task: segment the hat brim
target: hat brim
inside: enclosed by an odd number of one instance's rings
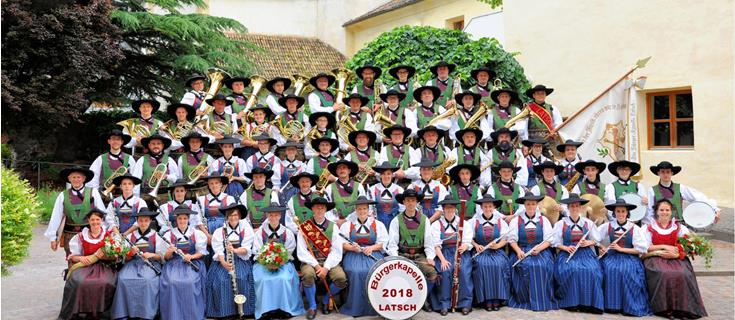
[[[423,86],[413,90],[412,97],[418,102],[422,102],[421,96],[422,92],[426,90],[430,90],[431,91],[433,95],[433,100],[431,101],[435,102],[439,99],[441,95],[441,91],[438,87],[434,86]]]
[[[380,174],[385,171],[389,170],[394,172],[400,169],[400,168],[396,166],[385,167],[382,165],[386,163],[384,163],[379,166],[376,166],[372,167],[373,171],[374,171]]]
[[[671,169],[672,171],[672,175],[675,175],[682,171],[682,167],[680,166],[674,166],[670,168],[664,168],[656,166],[650,166],[650,170],[653,174],[658,176],[659,174],[659,170],[662,169]],[[633,176],[633,174],[630,175]]]
[[[225,98],[221,98],[213,97],[214,98],[205,99],[205,102],[210,105],[213,106],[214,106],[214,102],[219,100],[221,101],[225,101],[226,106],[228,106],[232,105],[233,101],[229,99]]]
[[[539,202],[543,200],[544,198],[544,196],[529,194],[531,195],[527,194],[523,197],[521,197],[515,200],[515,203],[520,204],[524,204],[526,200],[527,201],[534,201]]]
[[[367,97],[361,96],[348,96],[344,98],[343,97],[342,102],[347,106],[349,106],[349,102],[353,99],[359,99],[361,103],[361,107],[365,106],[369,103],[369,99]]]
[[[207,79],[207,77],[200,75],[201,76],[196,76],[188,78],[185,83],[186,88],[187,87],[191,87],[192,82],[199,80],[206,81]]]
[[[375,141],[377,140],[377,136],[374,132],[365,130],[359,130],[351,132],[348,136],[348,141],[352,146],[357,147],[357,143],[356,140],[358,135],[363,134],[367,135],[369,141],[368,142],[368,146],[370,146],[374,145]]]
[[[439,138],[443,137],[445,135],[446,131],[438,128],[434,126],[427,126],[417,131],[417,136],[418,138],[423,140],[423,135],[426,133],[431,132],[435,132],[438,134]]]
[[[180,103],[175,103],[168,106],[167,107],[167,114],[171,116],[174,119],[176,119],[176,110],[179,108],[184,108],[187,112],[187,117],[186,115],[187,120],[191,121],[195,118],[196,114],[194,107],[188,104]]]
[[[92,170],[84,168],[74,167],[76,168],[67,168],[60,171],[60,177],[62,181],[67,182],[70,180],[68,178],[71,173],[77,172],[82,173],[85,177],[85,184],[91,181],[94,177],[94,173]]]
[[[503,130],[502,132],[496,131],[491,132],[490,135],[490,136],[493,141],[497,141],[499,135],[505,133],[510,134],[511,141],[515,139],[518,135],[518,133],[516,130],[512,130],[506,131]]]
[[[362,72],[367,69],[373,70],[374,74],[374,79],[378,79],[382,74],[382,69],[374,66],[364,66],[357,68],[355,71],[356,76],[360,79],[362,80],[363,79]]]
[[[461,106],[463,105],[462,101],[464,96],[472,96],[473,98],[473,105],[478,103],[481,99],[481,95],[470,91],[465,91],[454,96],[454,99],[457,104]]]
[[[327,168],[328,170],[333,176],[337,177],[337,168],[341,165],[346,165],[349,167],[350,171],[349,177],[353,177],[357,174],[359,170],[359,166],[355,163],[350,161],[342,160],[340,161],[339,161],[328,164]]]
[[[225,176],[205,176],[200,178],[200,180],[206,183],[208,183],[209,180],[214,179],[220,179],[220,180],[223,186],[229,183],[229,178]]]
[[[292,80],[288,78],[282,77],[277,77],[275,78],[270,80],[266,82],[265,87],[268,91],[272,93],[276,93],[273,87],[278,81],[282,81],[284,84],[284,93],[291,86],[292,82]],[[284,105],[282,104],[282,106],[286,106]]]
[[[488,68],[479,68],[470,71],[471,78],[478,82],[477,75],[481,72],[487,72],[489,76],[489,79],[492,79],[496,77],[496,73]]]
[[[627,204],[629,203],[623,204],[613,203],[611,204],[605,205],[605,208],[610,211],[614,212],[615,208],[620,207],[626,207],[629,212],[637,208],[637,206],[633,204]]]
[[[245,174],[243,175],[252,180],[254,175],[258,174],[262,174],[266,176],[266,180],[271,178],[273,176],[274,172],[272,170],[268,170],[264,172],[262,171],[254,171],[243,173]]]
[[[172,142],[171,139],[158,135],[153,135],[155,136],[146,137],[142,139],[141,140],[141,144],[147,148],[149,143],[153,140],[160,140],[162,141],[164,145],[163,150],[165,150],[169,148],[170,147]]]
[[[435,76],[437,76],[437,72],[438,68],[442,66],[446,66],[448,68],[450,75],[456,68],[456,64],[448,63],[446,64],[441,64],[435,65],[430,67],[430,72]]]
[[[293,99],[297,100],[297,109],[302,107],[305,103],[305,98],[304,98],[300,96],[285,96],[278,99],[278,104],[285,108],[286,108],[286,104],[289,99]]]
[[[326,211],[329,211],[334,209],[336,205],[335,204],[334,202],[315,202],[307,201],[305,204],[305,205],[308,209],[312,209],[314,205],[325,205],[326,207]]]
[[[601,174],[606,168],[607,167],[605,163],[601,162],[593,162],[595,163],[584,161],[586,162],[580,162],[574,165],[575,170],[580,173],[584,175],[584,170],[586,167],[593,166],[597,168],[598,170],[598,174]]]
[[[335,127],[336,121],[335,117],[332,113],[324,112],[314,112],[316,113],[312,113],[309,117],[309,122],[312,127],[316,127],[316,122],[318,118],[322,117],[326,117],[328,121],[327,128],[328,129],[332,129]]]
[[[608,165],[608,171],[613,175],[617,177],[618,177],[617,169],[621,167],[627,167],[631,169],[631,173],[630,176],[635,176],[639,171],[640,173],[641,166],[640,164],[633,162],[625,160],[621,160],[623,161],[616,161],[609,164]]]
[[[156,113],[160,108],[160,102],[157,101],[152,99],[142,99],[134,101],[131,103],[131,107],[136,113],[140,114],[140,106],[144,103],[149,103],[152,105],[153,109],[151,113],[152,114]]]
[[[548,144],[548,142],[544,140],[545,141],[537,140],[539,141],[533,140],[524,140],[520,143],[524,146],[531,148],[536,144],[540,144],[540,145],[544,146]]]
[[[339,148],[339,142],[335,139],[325,137],[321,137],[323,138],[313,139],[310,143],[311,147],[315,150],[316,153],[319,153],[319,146],[322,141],[326,141],[330,143],[331,147],[330,149],[330,153],[333,152]]]
[[[449,175],[454,183],[460,182],[459,173],[462,169],[468,169],[471,173],[471,177],[470,181],[475,181],[480,177],[481,173],[480,169],[476,166],[467,164],[461,164],[456,166],[449,170]]]
[[[393,131],[399,130],[403,132],[404,136],[404,139],[410,135],[412,130],[409,128],[401,126],[394,126],[383,129],[383,135],[387,137],[389,137]]]
[[[473,202],[481,206],[484,203],[493,203],[496,208],[501,206],[503,204],[503,200],[499,199],[495,199],[491,200],[483,198],[481,198]]]
[[[230,77],[224,81],[224,85],[229,89],[232,90],[232,84],[236,82],[243,82],[245,88],[246,87],[252,82],[249,78],[245,77]]]
[[[219,209],[219,212],[224,216],[226,221],[228,215],[228,211],[234,210],[237,209],[241,219],[245,218],[247,215],[247,210],[245,206],[243,204],[235,202],[225,207]]]
[[[555,90],[552,88],[546,88],[542,89],[538,88],[532,88],[525,91],[525,95],[530,98],[533,99],[533,93],[537,91],[545,91],[547,95],[549,95]]]
[[[463,138],[464,134],[470,132],[475,133],[476,137],[476,145],[478,145],[480,140],[482,140],[483,135],[484,137],[484,132],[478,128],[472,127],[473,128],[468,128],[456,131],[455,133],[455,137],[458,141],[462,141],[462,136]]]
[[[132,180],[134,185],[137,185],[141,183],[143,181],[139,178],[131,175],[123,175],[117,177],[112,180],[112,183],[117,186],[120,186],[122,181],[128,179],[128,180]]]
[[[290,177],[289,181],[293,187],[299,188],[299,181],[303,178],[307,178],[311,180],[311,185],[314,186],[318,182],[319,178],[319,177],[313,174],[303,173],[305,174],[301,174]]]
[[[423,198],[423,193],[418,193],[415,195],[417,196],[411,195],[407,197],[404,192],[395,196],[396,201],[400,204],[403,204],[406,198],[415,198],[417,201]]]
[[[516,102],[520,102],[520,99],[517,92],[514,91],[509,89],[497,89],[499,90],[495,90],[490,93],[491,100],[498,104],[500,103],[498,97],[501,93],[507,93],[511,96],[510,103]]]
[[[318,88],[317,84],[317,80],[320,78],[325,77],[328,79],[328,84],[327,88],[332,86],[336,80],[336,79],[333,75],[323,74],[319,74],[309,79],[309,83],[311,84],[313,88],[317,89]]]
[[[202,148],[206,146],[210,143],[210,138],[206,136],[191,136],[189,135],[182,138],[181,137],[181,142],[183,146],[183,148],[187,151],[189,151],[189,146],[188,146],[191,139],[200,139],[202,147]]]
[[[408,74],[407,78],[410,78],[414,76],[416,72],[416,70],[414,67],[406,65],[400,65],[389,69],[389,73],[393,78],[397,79],[399,78],[397,74],[397,72],[401,69],[405,69],[407,70],[409,74]]]
[[[575,142],[571,143],[565,143],[557,145],[556,148],[557,151],[562,153],[565,152],[566,147],[569,146],[573,146],[577,148],[578,148],[584,143],[580,142]]]
[[[556,175],[560,174],[563,170],[563,167],[559,165],[550,166],[542,164],[541,165],[537,165],[533,167],[533,171],[538,175],[542,175],[543,170],[546,169],[554,169]]]
[[[122,138],[123,142],[123,146],[128,144],[132,139],[132,136],[129,135],[121,132],[120,134],[116,133],[108,132],[109,133],[104,133],[100,136],[101,140],[105,141],[105,142],[112,136],[117,136]]]
[[[521,168],[516,166],[513,166],[512,168],[497,166],[491,166],[492,173],[499,174],[500,170],[504,168],[511,169],[512,169],[513,173],[515,173],[521,170]]]
[[[575,198],[571,198],[561,199],[559,202],[562,204],[566,204],[568,205],[574,203],[579,203],[582,205],[588,204],[589,200],[582,198],[577,197]]]
[[[397,96],[399,100],[399,102],[404,100],[406,96],[404,93],[398,92],[390,92],[388,93],[384,93],[379,95],[379,96],[382,101],[387,103],[387,98],[390,96]]]

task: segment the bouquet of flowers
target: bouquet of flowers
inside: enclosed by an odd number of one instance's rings
[[[705,267],[710,269],[713,252],[713,248],[709,240],[692,232],[688,233],[690,234],[686,234],[682,237],[678,238],[679,245],[681,250],[688,256],[693,260],[695,256],[702,256],[705,260]]]
[[[112,234],[108,234],[103,241],[104,241],[104,245],[102,250],[105,255],[110,258],[114,258],[119,261],[123,259],[130,252],[131,248],[127,244],[120,234],[114,233]]]
[[[274,271],[279,269],[282,266],[289,261],[289,255],[287,250],[284,245],[279,242],[272,241],[262,246],[259,251],[257,257],[257,262],[270,270]]]

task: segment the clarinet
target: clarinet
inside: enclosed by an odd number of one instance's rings
[[[174,247],[175,249],[175,253],[182,258],[183,261],[185,255],[184,255],[183,251],[175,246],[163,235],[159,234],[160,238],[169,246],[167,247]],[[199,272],[200,268],[195,264],[190,261],[187,263],[197,272]],[[173,228],[173,226],[167,216],[165,220],[165,221],[171,232],[172,232]],[[157,201],[154,200],[154,202],[158,208],[157,211],[160,214],[164,214],[160,211],[160,207],[157,202]]]
[[[238,292],[236,273],[235,267],[234,254],[230,249],[229,251],[227,245],[228,239],[226,235],[223,240],[224,249],[226,254],[226,262],[232,265],[232,269],[228,271],[231,279],[231,285],[233,292],[234,301],[237,306],[239,317],[242,318],[244,314],[243,306],[246,300],[246,297]],[[223,226],[222,232],[224,236],[225,231]]]
[[[161,274],[161,271],[147,259],[142,254],[139,249],[138,251],[136,251],[135,255],[139,258],[149,267],[154,271],[157,276]],[[126,241],[127,244],[132,248],[132,247],[136,247],[126,236],[122,236],[119,232],[120,231],[116,231],[115,233]],[[116,215],[115,217],[115,221],[118,227],[119,227],[119,219]]]
[[[461,265],[461,255],[459,251],[462,244],[462,240],[464,220],[466,208],[466,200],[462,200],[460,204],[460,219],[458,229],[455,233],[457,237],[454,261],[454,267],[452,281],[451,310],[455,311],[458,301],[459,287],[459,276]]]

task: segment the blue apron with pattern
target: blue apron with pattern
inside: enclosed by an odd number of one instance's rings
[[[386,199],[381,196],[382,192],[375,188],[373,194],[374,192],[374,197],[377,201],[376,210],[376,215],[377,219],[383,223],[387,228],[389,228],[391,221],[395,218],[399,211],[399,204],[395,199],[395,195],[387,189],[387,193],[391,193],[391,198]]]
[[[135,222],[135,216],[139,210],[139,205],[140,201],[138,201],[127,208],[121,208],[122,204],[116,200],[113,205],[115,213],[119,220],[119,231],[124,234]]]

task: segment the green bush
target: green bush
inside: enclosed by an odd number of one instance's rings
[[[387,69],[400,64],[406,64],[414,66],[417,70],[419,80],[422,84],[433,76],[428,68],[443,59],[447,62],[457,64],[457,69],[453,75],[457,72],[461,73],[462,84],[465,88],[474,84],[474,80],[470,77],[470,71],[479,67],[486,65],[496,72],[499,79],[506,85],[519,92],[524,91],[531,86],[525,75],[522,67],[513,57],[518,53],[510,53],[505,51],[496,39],[482,38],[476,41],[471,40],[468,34],[458,30],[450,30],[424,26],[401,26],[382,34],[357,52],[345,65],[349,69],[353,70],[362,65],[371,64],[383,68],[384,72],[381,78],[387,86],[392,86],[397,81],[388,74]],[[352,77],[352,82],[356,81],[357,77]]]
[[[49,186],[45,186],[38,190],[37,191],[37,196],[40,206],[38,210],[39,215],[38,220],[40,222],[45,223],[49,221],[51,216],[56,199],[60,191]]]
[[[29,246],[32,238],[32,229],[36,219],[36,213],[39,207],[34,191],[26,180],[21,179],[18,174],[9,169],[2,167],[0,170],[0,175],[2,187],[0,191],[2,200],[0,209],[2,213],[1,229],[2,235],[2,243],[0,247],[0,251],[2,255],[0,262],[0,267],[3,274],[8,274],[8,267],[18,264],[27,255]]]

